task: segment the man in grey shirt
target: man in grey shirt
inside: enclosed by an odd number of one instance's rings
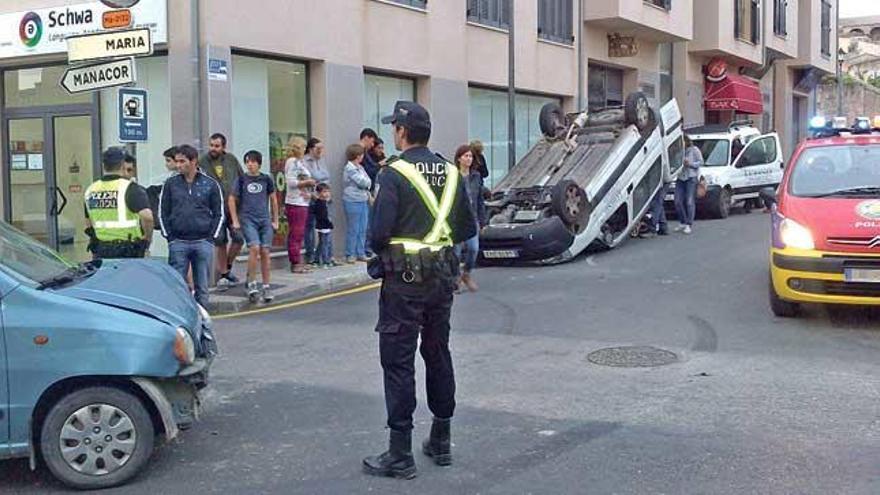
[[[689,136],[685,135],[684,165],[676,182],[675,195],[675,206],[680,225],[676,228],[676,232],[682,232],[689,235],[692,231],[696,210],[696,191],[700,168],[703,164],[703,156],[699,148],[693,144]]]

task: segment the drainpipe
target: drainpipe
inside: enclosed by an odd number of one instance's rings
[[[577,24],[578,28],[577,33],[578,40],[577,53],[578,61],[577,65],[578,77],[577,100],[577,112],[581,112],[585,109],[584,94],[584,43],[583,36],[584,32],[583,25],[584,25],[583,12],[584,0],[578,0],[577,19]]]
[[[515,85],[515,14],[514,1],[508,2],[510,12],[509,19],[509,36],[508,56],[509,60],[508,77],[509,81],[508,94],[508,114],[509,119],[508,124],[508,170],[512,170],[516,163],[516,132],[515,98],[516,94]]]
[[[837,116],[843,116],[843,76],[842,63],[840,56],[839,47],[837,46],[838,42],[836,40],[833,46],[834,50],[833,56],[836,64],[837,72],[837,91],[838,107]],[[829,44],[836,39],[839,40],[839,29],[840,15],[839,0],[836,5],[836,23],[835,28],[829,35]],[[836,38],[831,38],[832,33]]]
[[[193,34],[192,55],[192,62],[195,68],[192,82],[195,92],[196,111],[194,112],[196,136],[195,144],[197,149],[202,150],[204,137],[203,126],[203,111],[204,105],[203,98],[203,64],[204,60],[201,48],[202,44],[201,36],[202,28],[202,19],[200,5],[200,0],[190,0],[191,10],[191,27]]]

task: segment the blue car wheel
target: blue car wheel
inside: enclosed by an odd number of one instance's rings
[[[109,387],[90,387],[77,390],[63,397],[50,410],[41,428],[41,453],[47,466],[55,477],[68,486],[79,489],[100,489],[123,484],[137,474],[146,464],[153,450],[155,430],[149,413],[139,398],[123,390]]]

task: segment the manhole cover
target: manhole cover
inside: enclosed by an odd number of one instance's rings
[[[679,359],[676,354],[672,352],[654,347],[648,346],[628,346],[624,347],[616,347],[601,349],[590,353],[587,358],[591,362],[598,365],[617,367],[651,367],[667,365],[675,362]]]

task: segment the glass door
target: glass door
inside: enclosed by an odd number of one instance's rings
[[[50,193],[48,174],[44,166],[46,150],[44,118],[33,118],[11,119],[7,121],[8,135],[7,147],[8,151],[11,214],[10,219],[12,225],[47,245],[53,246],[53,235],[49,212],[52,199]]]
[[[56,241],[54,245],[65,258],[72,261],[84,261],[91,258],[87,248],[89,239],[85,234],[84,195],[85,189],[95,180],[93,172],[93,161],[92,120],[91,115],[53,116],[53,168],[54,196],[50,205],[50,213],[55,222]]]

